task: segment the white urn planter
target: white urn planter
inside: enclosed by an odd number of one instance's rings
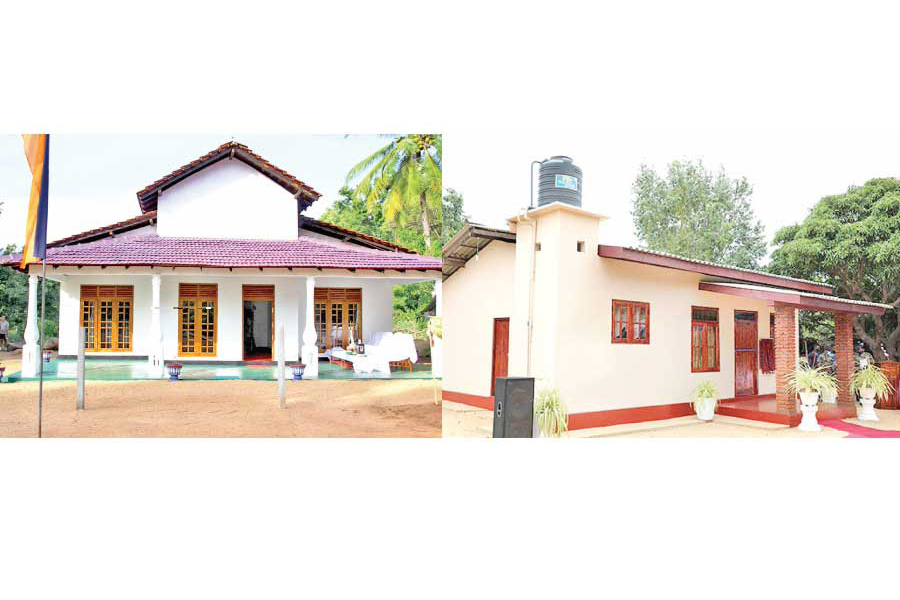
[[[817,421],[816,415],[819,396],[818,392],[800,392],[802,417],[801,422],[797,428],[802,431],[815,432],[821,431],[821,428]]]
[[[871,388],[861,388],[859,391],[861,407],[858,410],[858,414],[857,418],[862,421],[878,421],[879,419],[874,409],[876,391]]]
[[[717,401],[713,398],[694,399],[694,408],[698,419],[707,422],[714,420],[715,409]]]

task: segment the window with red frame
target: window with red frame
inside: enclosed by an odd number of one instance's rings
[[[714,372],[720,370],[719,341],[719,312],[717,308],[699,307],[692,307],[691,346],[691,372]]]
[[[650,308],[649,303],[617,300],[612,300],[612,343],[621,343],[649,344],[649,316]]]

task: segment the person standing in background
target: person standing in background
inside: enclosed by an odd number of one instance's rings
[[[7,352],[9,343],[8,339],[9,331],[9,323],[4,315],[0,315],[0,348],[3,352]]]

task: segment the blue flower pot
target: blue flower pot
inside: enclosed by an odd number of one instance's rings
[[[292,372],[294,380],[301,380],[305,368],[304,364],[295,363],[290,365]]]
[[[182,368],[183,365],[178,363],[170,363],[167,367],[169,377],[171,381],[176,381],[179,379]]]

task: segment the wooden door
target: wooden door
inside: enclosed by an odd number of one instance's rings
[[[317,344],[321,353],[328,349],[346,347],[350,340],[350,333],[353,332],[353,339],[357,342],[361,342],[362,330],[361,319],[362,297],[361,288],[315,288],[314,320],[317,334]]]
[[[758,391],[757,375],[758,369],[758,332],[757,313],[753,311],[735,311],[735,327],[734,331],[735,347],[735,397],[757,395]]]
[[[217,343],[217,284],[193,284],[181,283],[179,287],[179,339],[178,356],[215,356]]]
[[[242,335],[243,356],[244,360],[272,360],[275,356],[275,294],[274,285],[258,285],[242,284],[242,300],[244,308],[244,323]],[[267,338],[267,345],[256,345],[255,339],[254,311],[258,311],[261,307],[269,310],[269,321],[271,325]],[[269,349],[268,353],[258,351],[261,349]],[[247,303],[260,303],[253,306]]]
[[[492,371],[491,382],[491,397],[495,392],[495,380],[499,377],[507,377],[508,373],[509,328],[509,318],[494,318],[493,339]]]

